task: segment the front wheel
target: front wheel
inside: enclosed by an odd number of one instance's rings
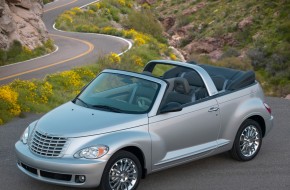
[[[141,177],[142,170],[140,162],[137,157],[133,154],[129,152],[125,151],[120,151],[116,153],[115,153],[108,162],[104,170],[102,178],[101,185],[102,190],[132,190],[136,189],[140,181]]]
[[[243,123],[239,129],[235,138],[234,142],[233,147],[230,151],[231,154],[234,159],[241,161],[248,161],[253,159],[258,153],[261,147],[262,143],[262,133],[260,125],[255,121],[250,119],[246,119]]]

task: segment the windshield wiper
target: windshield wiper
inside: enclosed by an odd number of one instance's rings
[[[77,98],[74,99],[79,101],[83,104],[88,108],[91,106],[89,104],[85,102],[81,99],[77,97]]]
[[[91,107],[95,108],[99,108],[108,110],[114,112],[119,113],[123,112],[123,110],[113,107],[105,105],[92,105]]]

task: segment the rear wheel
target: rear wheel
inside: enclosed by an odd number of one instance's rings
[[[129,152],[125,151],[119,151],[111,157],[111,158],[108,162],[103,173],[101,184],[101,186],[102,190],[132,190],[136,189],[139,183],[141,178],[142,170],[140,162],[137,157],[133,154]]]
[[[230,152],[233,158],[240,161],[248,161],[253,159],[258,153],[261,147],[262,143],[262,133],[260,125],[255,121],[250,119],[246,119],[243,123],[238,131],[236,136],[235,139],[233,147]]]

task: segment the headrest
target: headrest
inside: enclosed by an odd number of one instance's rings
[[[193,71],[189,71],[191,72],[187,72],[182,75],[183,78],[187,79],[188,82],[191,86],[204,87],[204,83],[198,73],[197,73]]]
[[[187,80],[185,78],[177,77],[174,81],[174,90],[179,93],[184,94],[189,94],[190,90],[190,87]]]

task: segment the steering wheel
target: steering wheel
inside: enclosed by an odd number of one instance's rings
[[[137,97],[137,99],[136,100],[139,107],[145,110],[149,108],[151,104],[152,101],[148,98],[144,97]]]
[[[131,105],[133,101],[138,87],[137,84],[133,89],[130,97],[128,102],[129,102]]]

